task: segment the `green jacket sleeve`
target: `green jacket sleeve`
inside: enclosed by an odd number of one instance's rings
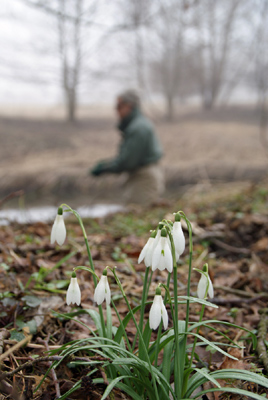
[[[102,172],[120,173],[124,171],[130,171],[134,170],[142,165],[143,161],[143,156],[147,146],[147,137],[145,133],[141,131],[137,132],[133,132],[124,138],[122,142],[120,147],[118,156],[114,159],[110,161],[105,162],[102,167]]]
[[[131,122],[123,131],[123,136],[117,157],[111,160],[103,162],[101,164],[99,173],[120,173],[124,171],[130,172],[144,166],[158,161],[162,156],[162,149],[159,141],[150,122],[141,114],[136,112],[136,115]]]

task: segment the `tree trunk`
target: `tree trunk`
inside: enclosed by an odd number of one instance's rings
[[[174,118],[174,100],[173,96],[169,95],[167,95],[166,98],[166,118],[168,122],[172,122]]]
[[[203,103],[202,101],[203,107],[204,109],[209,110],[213,108],[215,104],[215,97],[210,93],[203,96]]]
[[[72,91],[68,91],[70,92],[66,93],[67,101],[66,105],[67,107],[67,117],[69,122],[74,122],[76,119],[76,113],[77,109],[76,98],[75,93]]]

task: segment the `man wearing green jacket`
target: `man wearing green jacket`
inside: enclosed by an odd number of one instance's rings
[[[128,90],[118,96],[117,101],[116,108],[119,118],[118,128],[122,135],[122,138],[117,157],[111,160],[106,160],[98,163],[91,171],[91,175],[98,176],[104,173],[115,173],[128,172],[128,178],[126,183],[124,199],[128,203],[134,203],[149,204],[158,200],[163,190],[164,184],[162,171],[159,162],[163,154],[161,146],[159,141],[155,134],[154,129],[151,123],[140,111],[140,101],[138,96],[134,90]]]

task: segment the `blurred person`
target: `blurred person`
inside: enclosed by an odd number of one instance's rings
[[[127,203],[138,203],[148,205],[158,201],[164,189],[164,182],[162,169],[159,162],[163,154],[161,145],[156,135],[152,124],[142,113],[140,107],[140,100],[138,94],[133,90],[128,90],[117,96],[116,109],[119,120],[117,127],[120,132],[122,137],[117,156],[111,160],[105,160],[100,162],[91,170],[91,174],[95,176],[99,176],[104,173],[117,173],[128,172],[128,177],[125,186],[124,201]]]

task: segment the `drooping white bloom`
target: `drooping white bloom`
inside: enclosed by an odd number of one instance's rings
[[[55,240],[59,245],[62,245],[64,242],[66,238],[66,230],[63,215],[58,214],[56,217],[52,227],[51,236],[51,244],[54,244]]]
[[[156,294],[153,301],[149,314],[149,325],[151,329],[157,329],[160,324],[162,318],[164,329],[166,330],[168,326],[168,314],[164,304],[163,301],[161,294],[160,295]]]
[[[154,271],[157,269],[162,270],[166,269],[170,272],[172,272],[173,268],[173,263],[171,250],[168,243],[168,238],[164,236],[161,236],[154,250],[153,249],[152,262],[152,271]]]
[[[173,237],[176,255],[176,261],[178,261],[182,253],[184,252],[185,248],[185,239],[181,225],[181,222],[179,221],[175,221],[173,225]]]
[[[101,278],[96,287],[94,295],[94,300],[98,305],[102,304],[104,300],[106,300],[106,304],[109,305],[111,300],[111,294],[107,276],[104,274],[103,274]],[[107,270],[104,270],[104,273],[106,272],[106,274],[107,274]]]
[[[152,257],[154,246],[155,239],[154,237],[150,237],[143,248],[138,259],[138,263],[140,264],[143,260],[147,268],[148,267],[152,266]]]
[[[67,291],[66,300],[67,305],[70,305],[71,303],[75,304],[80,305],[81,301],[81,292],[75,274],[74,274],[71,279],[71,281]]]
[[[210,298],[213,298],[214,296],[214,292],[212,283],[209,276],[207,276],[204,274],[203,273],[199,281],[197,289],[197,294],[199,298],[204,299],[206,296],[206,291]],[[208,292],[207,289],[207,285],[208,287]]]
[[[202,274],[201,272],[201,277],[198,284],[197,290],[197,294],[199,298],[203,299],[206,297],[206,293],[208,294],[210,298],[213,298],[214,296],[214,291],[212,283],[210,278],[208,274],[208,272],[203,272]]]

